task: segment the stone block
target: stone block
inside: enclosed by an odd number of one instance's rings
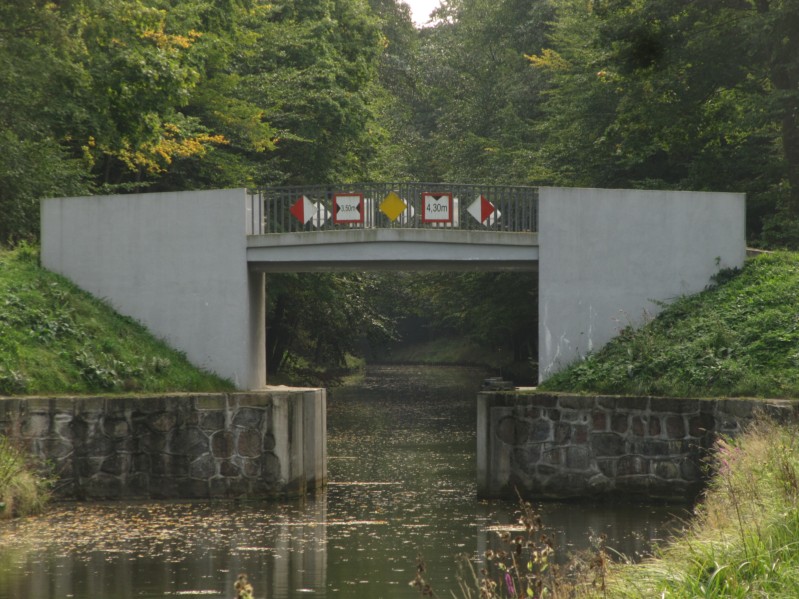
[[[577,444],[583,445],[587,445],[589,438],[589,426],[580,424],[582,425],[575,425],[573,428],[572,441]]]
[[[607,413],[599,411],[594,411],[592,414],[592,430],[596,432],[606,432],[608,425],[608,417]]]
[[[525,442],[527,438],[530,425],[527,421],[520,420],[514,416],[507,416],[500,419],[496,424],[496,435],[498,439],[507,445],[514,446]]]
[[[82,485],[87,498],[96,499],[117,499],[122,496],[123,486],[122,482],[119,477],[104,473],[99,473],[87,481]]]
[[[127,437],[130,433],[130,428],[127,420],[123,417],[112,417],[106,416],[102,418],[102,427],[104,434],[113,439],[121,439]]]
[[[262,441],[260,433],[256,430],[251,429],[247,429],[239,432],[237,442],[237,452],[239,456],[250,458],[259,456],[262,451]]]
[[[86,397],[84,398],[74,399],[74,413],[77,415],[81,415],[88,419],[90,417],[98,417],[105,412],[106,404],[105,398],[101,397]]]
[[[648,432],[650,437],[656,437],[660,436],[662,431],[661,420],[660,416],[654,414],[650,414],[648,421]]]
[[[210,446],[208,438],[198,427],[190,427],[186,428],[179,428],[174,431],[168,439],[168,444],[167,451],[176,454],[196,457],[210,450]]]
[[[600,457],[620,456],[626,453],[626,443],[624,439],[615,433],[592,433],[590,441],[595,456]]]
[[[616,475],[616,470],[618,459],[616,458],[605,458],[603,459],[596,459],[596,463],[599,470],[602,474],[611,479],[615,479]]]
[[[699,415],[688,417],[688,432],[691,437],[699,438],[703,437],[712,432],[715,428],[715,419],[711,413],[700,413]]]
[[[151,456],[151,472],[157,476],[168,476],[185,479],[189,477],[190,467],[191,461],[189,457],[182,455],[160,454],[161,455]]]
[[[211,433],[225,429],[225,413],[222,411],[208,411],[199,414],[199,419],[198,424],[201,429],[206,432]]]
[[[735,418],[750,419],[753,417],[753,413],[755,406],[755,402],[751,400],[741,399],[718,399],[716,405],[717,411]]]
[[[24,421],[21,428],[21,432],[24,437],[33,438],[38,438],[46,436],[54,431],[53,421],[50,415],[46,413],[31,413]]]
[[[666,434],[669,439],[681,439],[685,437],[687,432],[683,415],[673,415],[665,417],[665,424]]]
[[[210,394],[208,395],[198,395],[193,398],[192,404],[196,410],[206,410],[218,412],[223,412],[228,408],[227,396],[223,394]]]
[[[271,408],[273,393],[236,393],[233,396],[237,401],[239,407]],[[298,392],[293,394],[290,393],[285,396],[289,397],[294,394],[301,398],[302,392]]]
[[[669,461],[659,461],[654,464],[654,475],[665,480],[672,480],[680,478],[680,468],[676,463]]]
[[[628,412],[633,411],[643,412],[649,408],[649,398],[645,397],[624,396],[616,397],[615,410]]]
[[[584,410],[589,411],[593,409],[595,405],[595,398],[591,396],[559,396],[558,406],[562,409],[577,410]]]
[[[233,419],[233,425],[238,427],[259,429],[261,425],[263,417],[263,410],[249,407],[242,407],[237,410]]]
[[[556,422],[554,429],[554,443],[557,445],[561,445],[569,443],[572,437],[572,425],[567,422]]]
[[[223,459],[229,459],[235,454],[235,447],[233,433],[226,431],[220,431],[213,434],[211,438],[211,451],[214,458]]]
[[[626,413],[616,413],[611,416],[611,431],[620,434],[624,434],[628,431],[629,427],[629,415]]]
[[[234,464],[231,460],[222,460],[219,464],[219,474],[224,477],[228,478],[235,477],[239,477],[241,474],[239,467]]]
[[[177,415],[173,412],[161,411],[163,412],[157,412],[149,416],[148,423],[152,430],[162,433],[167,433],[176,427],[177,423]]]
[[[22,402],[21,400],[6,398],[0,398],[0,428],[3,424],[12,422],[18,419],[22,413]]]
[[[559,472],[559,468],[555,466],[547,464],[541,463],[536,466],[536,471],[539,477],[548,477],[558,472]]]
[[[696,399],[672,398],[651,398],[650,403],[650,407],[652,411],[685,415],[697,413],[700,411],[700,400]]]
[[[131,471],[131,467],[132,457],[127,454],[116,453],[103,459],[100,472],[118,477]]]
[[[641,437],[645,436],[647,428],[647,423],[644,417],[640,416],[633,416],[631,423],[633,436],[634,435],[637,437]]]
[[[162,452],[166,450],[167,446],[168,437],[166,433],[157,432],[153,432],[148,429],[147,433],[139,435],[136,450],[153,454]]]
[[[211,456],[206,454],[192,461],[189,468],[189,477],[193,479],[200,479],[206,481],[212,477],[217,475],[217,461]]]
[[[580,497],[586,496],[588,490],[588,478],[584,475],[569,473],[558,472],[550,477],[546,482],[546,486],[544,490],[545,494],[551,497],[563,498]]]
[[[522,447],[518,447],[514,448],[511,454],[511,469],[520,469],[526,472],[533,472],[535,464],[539,462],[541,458],[541,453],[542,449],[539,443],[534,445],[526,445]]]
[[[219,476],[211,478],[208,482],[208,489],[210,497],[215,498],[228,498],[229,481],[223,477]]]
[[[107,437],[95,434],[88,439],[84,446],[86,454],[90,456],[101,457],[106,457],[115,453],[116,449],[115,443]]]
[[[699,481],[703,479],[702,468],[696,460],[688,458],[689,459],[684,459],[679,462],[680,477],[687,481]]]
[[[553,408],[557,406],[559,397],[555,395],[537,393],[530,397],[524,397],[523,399],[530,402],[530,405],[540,408]]]
[[[560,420],[568,422],[579,422],[583,420],[585,416],[585,413],[580,411],[568,409],[560,409]]]
[[[572,446],[565,449],[565,464],[568,469],[584,471],[590,469],[591,463],[591,455],[588,447]]]
[[[552,440],[552,423],[545,419],[539,419],[532,422],[532,424],[528,432],[527,440],[536,443],[548,441]]]
[[[74,468],[76,476],[81,479],[89,479],[100,471],[103,460],[102,458],[86,457],[79,457],[74,460]]]
[[[612,411],[616,409],[617,396],[599,396],[595,398],[596,406]]]
[[[258,478],[261,474],[261,468],[258,460],[252,459],[241,459],[242,465],[242,473],[245,477],[252,478]]]
[[[560,448],[543,448],[541,455],[541,463],[556,466],[564,464],[564,450]]]
[[[617,476],[624,476],[648,474],[648,467],[649,461],[640,456],[625,455],[619,458],[617,465]]]
[[[281,482],[281,467],[279,459],[273,452],[266,452],[260,457],[259,462],[261,467],[262,479],[269,483],[276,483]]]
[[[49,437],[36,440],[37,454],[47,460],[60,460],[72,454],[73,450],[72,444],[67,441],[54,437]]]
[[[125,489],[124,495],[126,497],[142,499],[150,496],[149,485],[149,475],[142,472],[137,472],[128,476],[124,479]]]
[[[276,443],[275,437],[270,433],[266,433],[263,437],[262,447],[264,452],[269,452],[275,449]]]
[[[197,483],[201,481],[178,480],[177,478],[171,476],[155,475],[150,476],[150,495],[155,499],[173,499],[180,498],[181,494],[179,489],[179,485],[187,489],[191,488],[191,483]]]

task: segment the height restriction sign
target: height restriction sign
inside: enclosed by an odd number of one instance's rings
[[[334,223],[338,224],[353,223],[364,223],[364,202],[362,194],[334,194],[334,206],[333,213]]]
[[[453,219],[453,199],[451,193],[434,193],[424,192],[422,195],[422,221],[425,223],[451,223]]]

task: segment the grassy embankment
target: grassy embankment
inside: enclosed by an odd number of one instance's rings
[[[799,431],[796,426],[761,422],[740,439],[718,441],[714,457],[716,472],[692,522],[684,532],[644,563],[612,565],[601,547],[576,569],[583,575],[559,577],[552,573],[558,568],[543,568],[549,561],[546,546],[528,559],[517,559],[490,566],[490,580],[474,581],[496,593],[490,597],[508,597],[508,572],[512,573],[511,587],[539,597],[545,587],[550,596],[631,598],[756,597],[782,598],[799,597]],[[678,299],[641,330],[627,329],[605,348],[547,381],[544,389],[634,395],[799,397],[799,254],[778,253],[751,259],[741,273],[723,273],[716,286],[696,296]]]
[[[116,313],[106,305],[78,289],[64,279],[39,268],[35,249],[24,247],[11,252],[0,250],[0,395],[107,394],[111,393],[232,390],[233,384],[193,367],[185,357],[154,338],[141,325]],[[37,512],[48,499],[48,481],[39,475],[26,455],[0,435],[0,518]]]
[[[542,389],[592,393],[679,396],[799,397],[799,253],[773,253],[750,259],[740,273],[724,272],[718,278],[718,284],[699,294],[679,299],[667,306],[660,315],[641,329],[628,328],[601,350],[546,381]]]
[[[0,251],[0,395],[83,394],[106,394],[111,393],[232,390],[232,383],[193,367],[184,356],[153,337],[145,328],[131,319],[121,316],[104,304],[62,278],[39,267],[35,249],[22,248],[12,252]]]

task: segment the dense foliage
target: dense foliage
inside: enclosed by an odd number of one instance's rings
[[[797,326],[796,300],[799,295],[799,256],[794,253],[778,253],[751,259],[740,273],[723,273],[729,280],[700,294],[680,299],[665,308],[659,316],[638,331],[628,328],[597,353],[550,378],[543,384],[543,388],[619,394],[646,394],[680,396],[740,396],[795,397],[799,395],[799,330]]]

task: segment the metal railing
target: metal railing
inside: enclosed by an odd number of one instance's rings
[[[250,190],[250,216],[247,234],[261,234],[383,228],[482,230],[508,232],[535,232],[537,227],[538,189],[534,187],[489,185],[408,182],[404,183],[369,183],[328,185],[269,187]]]

